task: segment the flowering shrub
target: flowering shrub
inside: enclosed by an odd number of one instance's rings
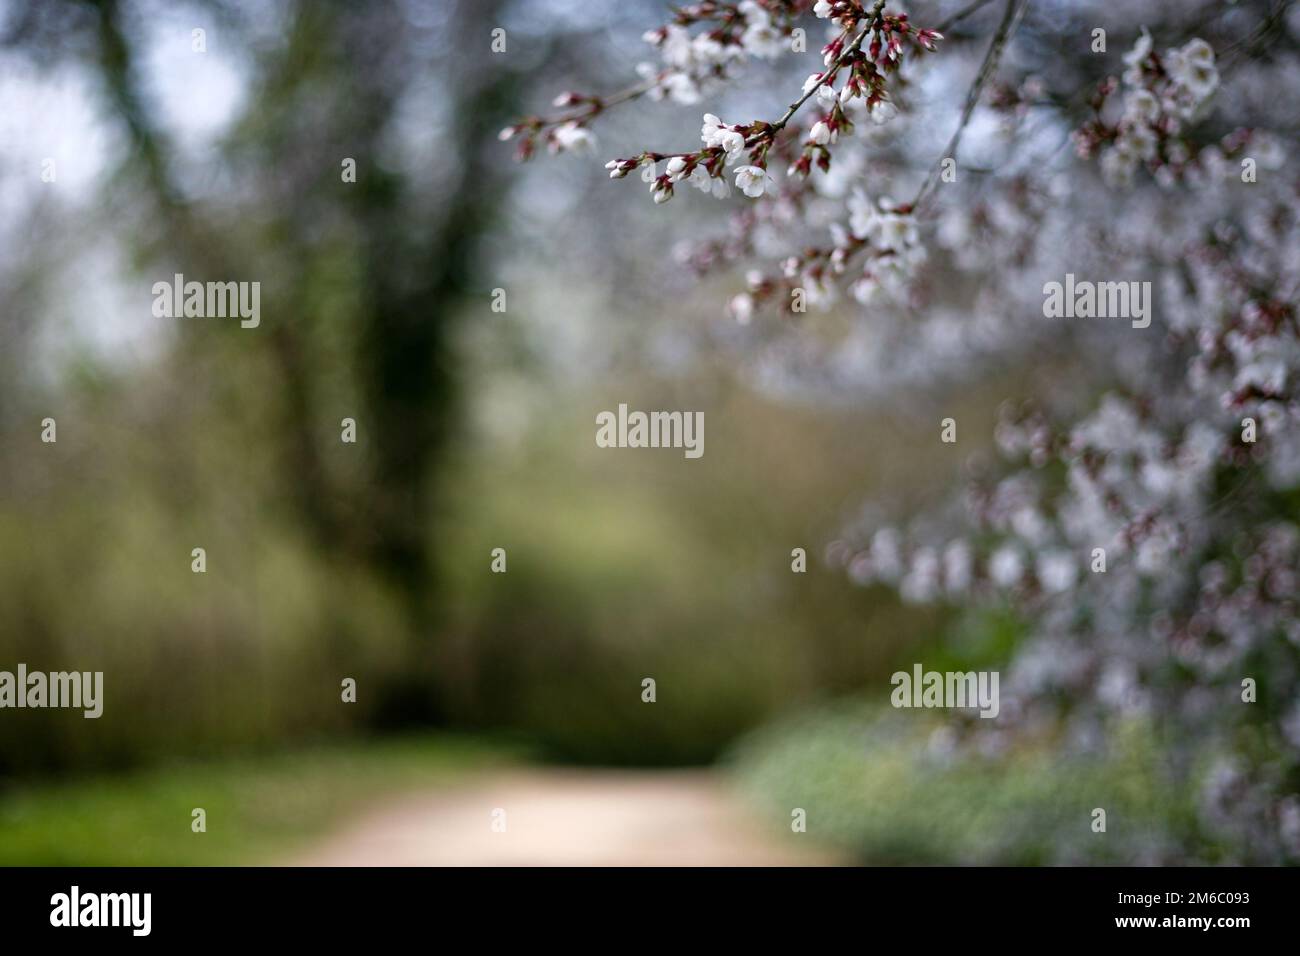
[[[682,249],[681,261],[700,271],[740,266],[747,280],[727,308],[743,324],[770,314],[769,340],[799,355],[803,369],[829,384],[889,393],[976,373],[987,363],[1037,356],[1069,364],[1071,375],[1027,402],[1006,404],[993,437],[1001,462],[972,469],[959,507],[936,506],[910,522],[869,507],[826,552],[857,581],[894,586],[909,602],[1013,603],[1033,625],[1003,684],[1002,716],[993,729],[973,723],[961,730],[971,748],[998,749],[1011,734],[1057,734],[1079,752],[1103,748],[1116,721],[1138,715],[1161,721],[1199,795],[1201,826],[1233,846],[1232,859],[1259,862],[1300,861],[1300,455],[1299,182],[1283,160],[1295,113],[1278,93],[1300,66],[1288,39],[1297,18],[1263,4],[1221,15],[1195,5],[1134,4],[1182,43],[1159,52],[1154,31],[1140,30],[1117,78],[1105,49],[1063,58],[1064,43],[1087,51],[1088,29],[1067,37],[1026,16],[1027,0],[972,4],[930,30],[883,2],[747,0],[690,4],[646,38],[662,57],[632,89],[608,98],[564,93],[557,117],[530,117],[504,131],[526,159],[540,142],[561,151],[592,145],[590,126],[605,109],[644,94],[694,106],[740,74],[749,60],[788,54],[800,23],[828,30],[820,67],[780,118],[735,124],[705,112],[699,148],[673,152],[648,149],[606,164],[614,180],[639,172],[656,204],[672,199],[683,182],[733,205],[727,230]],[[1156,307],[1151,325],[1047,318],[1044,283],[1069,274],[1150,282]],[[945,148],[920,160],[904,140],[935,125],[908,112],[907,99],[958,74],[969,84]],[[780,318],[846,301],[862,311],[850,334],[817,354],[813,329]],[[963,163],[958,148],[973,117],[981,119],[984,169]],[[1039,40],[1002,65],[1021,24]],[[1201,28],[1233,54],[1221,60]],[[1101,3],[1083,10],[1104,23]]]

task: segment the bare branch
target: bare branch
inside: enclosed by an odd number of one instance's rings
[[[995,71],[1008,41],[1015,30],[1030,0],[1008,0],[1005,11],[978,73],[967,95],[959,123],[943,154],[932,167],[911,205],[914,210],[922,203],[934,186],[943,159],[955,157],[962,136],[985,85]]]

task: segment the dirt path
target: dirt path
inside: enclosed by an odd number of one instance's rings
[[[798,865],[838,862],[809,845],[803,835],[785,834],[761,823],[708,771],[610,771],[527,769],[492,775],[460,786],[401,798],[375,807],[312,849],[287,862],[291,865],[356,866],[385,865]],[[506,832],[492,832],[493,810],[505,810]]]

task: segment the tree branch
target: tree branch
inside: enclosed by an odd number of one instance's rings
[[[968,92],[959,123],[943,154],[932,167],[911,205],[914,210],[924,201],[935,184],[942,161],[947,158],[954,158],[963,134],[984,87],[996,69],[1006,45],[1018,24],[1030,0],[1008,0],[1003,16],[977,75]]]

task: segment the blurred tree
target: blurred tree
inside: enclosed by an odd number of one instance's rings
[[[276,394],[258,398],[274,418],[283,503],[298,510],[315,546],[333,560],[361,562],[377,571],[402,598],[414,635],[428,635],[436,610],[430,521],[436,473],[446,451],[456,410],[456,374],[451,353],[451,331],[475,290],[476,252],[503,190],[487,154],[513,103],[518,77],[509,70],[476,70],[504,5],[498,0],[467,0],[419,5],[389,0],[358,5],[290,1],[274,11],[279,30],[267,42],[264,11],[234,3],[208,3],[197,9],[220,28],[224,48],[247,51],[247,95],[210,172],[217,189],[194,190],[195,175],[146,84],[147,28],[170,10],[148,3],[77,0],[65,3],[21,2],[13,10],[3,43],[43,63],[79,57],[96,75],[128,142],[105,202],[156,228],[133,235],[144,275],[262,281],[265,322],[259,330],[235,337],[240,353],[265,352],[274,370]],[[404,155],[403,111],[423,107],[437,111],[437,155],[457,160],[421,170]],[[201,364],[200,351],[231,348],[202,324],[181,326],[182,365]],[[342,417],[357,418],[364,466],[340,465],[331,453]],[[344,157],[356,160],[355,183],[340,175]],[[482,50],[464,41],[481,36]]]

